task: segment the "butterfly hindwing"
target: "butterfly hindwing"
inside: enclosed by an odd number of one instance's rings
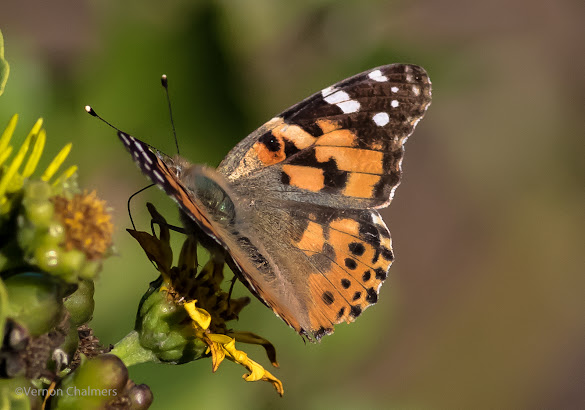
[[[380,286],[386,278],[393,258],[389,231],[376,210],[342,210],[320,205],[309,206],[292,202],[274,202],[272,198],[256,197],[253,209],[242,207],[232,230],[225,238],[231,256],[253,291],[284,320],[299,333],[318,339],[325,334],[332,334],[334,325],[343,322],[352,322],[368,307],[377,302]]]

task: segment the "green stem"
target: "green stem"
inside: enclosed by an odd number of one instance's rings
[[[108,353],[118,356],[124,363],[128,367],[137,364],[148,362],[157,362],[159,361],[155,354],[150,350],[146,349],[140,344],[138,332],[132,331],[115,345],[113,350]]]

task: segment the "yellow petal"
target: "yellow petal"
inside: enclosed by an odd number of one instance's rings
[[[14,132],[18,119],[18,115],[14,114],[10,120],[7,126],[3,132],[1,137],[0,138],[0,153],[3,152],[7,148],[11,138]]]
[[[24,160],[30,144],[33,135],[29,133],[29,136],[25,140],[16,155],[12,162],[8,167],[5,173],[0,181],[0,199],[4,196],[7,187],[10,182],[16,173],[17,173],[18,169]]]
[[[209,337],[219,340],[218,336],[224,336],[231,340],[228,342],[222,345],[227,357],[236,362],[246,367],[250,373],[243,376],[246,381],[256,381],[261,380],[270,382],[274,386],[278,393],[282,396],[284,392],[282,382],[256,362],[250,359],[246,353],[235,348],[235,339],[222,335],[209,335]]]
[[[34,142],[33,148],[31,153],[22,173],[23,178],[28,178],[33,173],[37,166],[44,148],[46,139],[46,133],[44,130],[40,130]]]
[[[0,166],[6,161],[12,152],[13,148],[12,146],[8,146],[5,150],[1,151],[0,152]]]
[[[195,307],[196,300],[193,300],[184,304],[184,307],[191,318],[195,323],[199,327],[204,330],[208,329],[211,322],[211,316],[206,310]]]
[[[41,181],[42,180],[46,182],[54,175],[65,160],[71,149],[72,145],[73,144],[69,143],[60,151],[47,168],[41,177]]]

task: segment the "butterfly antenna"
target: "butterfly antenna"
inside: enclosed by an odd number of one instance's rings
[[[135,196],[156,184],[153,183],[139,190],[130,196],[127,202],[127,206],[129,218],[131,223],[134,230],[136,229],[132,216],[131,211],[131,201]],[[118,132],[123,132],[104,119],[99,115],[95,111],[91,106],[87,105],[86,104],[85,109],[87,113],[97,118]]]
[[[119,132],[123,132],[121,130],[110,123],[104,119],[99,115],[98,115],[92,107],[88,105],[87,105],[83,108],[85,108],[86,112],[92,116],[97,118],[106,124],[110,127]]]
[[[168,82],[167,76],[164,73],[161,78],[161,83],[165,90],[165,93],[167,101],[170,119],[175,142],[177,151],[177,155],[180,155],[180,152],[178,142],[172,111],[170,97],[169,95]]]

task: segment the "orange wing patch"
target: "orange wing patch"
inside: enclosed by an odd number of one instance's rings
[[[345,129],[340,129],[338,130],[333,130],[326,133],[317,139],[315,145],[329,146],[338,147],[350,147],[355,145],[357,138],[357,136],[349,130]]]
[[[289,178],[289,185],[308,190],[313,192],[317,192],[324,188],[324,173],[322,169],[295,165],[283,165],[282,170]]]
[[[339,170],[364,173],[377,174],[383,174],[383,160],[384,156],[383,152],[364,149],[344,147],[319,146],[314,148],[317,161],[324,163],[328,161],[333,157]]]
[[[343,194],[347,196],[362,198],[370,198],[374,196],[374,186],[380,181],[381,177],[378,175],[358,173],[353,172],[349,173],[348,180],[343,190]]]
[[[324,135],[330,132],[341,128],[341,125],[337,121],[321,119],[317,119],[316,123],[321,129]]]
[[[315,222],[309,221],[307,226],[300,240],[295,245],[307,254],[311,254],[315,252],[320,252],[324,246],[325,240],[323,226]]]

